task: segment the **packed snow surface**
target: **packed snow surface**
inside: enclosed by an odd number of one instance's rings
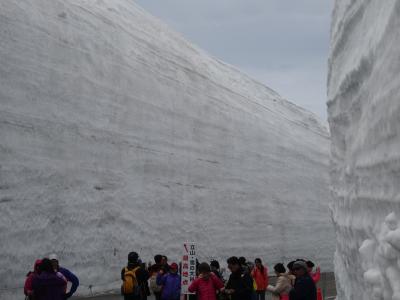
[[[75,272],[81,280],[80,293],[98,292],[119,287],[119,272],[130,250],[137,250],[145,261],[161,251],[177,260],[185,240],[197,242],[201,260],[213,257],[224,259],[231,255],[243,255],[249,258],[262,257],[269,265],[297,257],[309,257],[330,271],[334,247],[334,235],[327,206],[329,201],[329,139],[326,125],[312,114],[281,98],[278,94],[230,66],[211,57],[138,7],[132,0],[94,1],[72,0],[9,0],[0,2],[0,259],[0,299],[21,298],[24,277],[36,258],[55,252],[59,255],[61,264]]]
[[[351,1],[347,0],[337,0],[333,15],[328,100],[329,120],[332,138],[332,190],[334,195],[333,216],[338,240],[335,264],[339,296],[340,300],[400,299],[400,228],[399,224],[400,210],[400,83],[399,79],[400,67],[400,1],[392,0]]]

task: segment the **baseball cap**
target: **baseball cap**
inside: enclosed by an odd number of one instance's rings
[[[176,263],[172,263],[170,266],[171,269],[177,270],[178,269],[178,265]]]
[[[57,255],[53,253],[54,254],[50,254],[49,257],[50,260],[58,260],[58,259]]]

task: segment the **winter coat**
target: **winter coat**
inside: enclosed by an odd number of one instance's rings
[[[263,271],[256,267],[252,270],[251,275],[255,282],[257,291],[265,291],[268,285],[268,270],[265,266]]]
[[[150,276],[153,276],[153,274],[159,274],[157,273],[161,270],[162,266],[161,264],[153,264],[150,268],[149,270]]]
[[[196,293],[197,297],[197,300],[215,300],[217,299],[216,294],[216,292],[224,287],[223,283],[215,274],[211,273],[210,277],[207,279],[203,278],[199,278],[195,279],[189,287],[188,290],[192,293]]]
[[[224,282],[224,279],[220,271],[218,270],[212,270],[212,273],[219,279],[223,282]]]
[[[162,274],[158,274],[157,279],[157,284],[163,286],[161,298],[163,300],[178,300],[180,299],[181,287],[181,279],[180,275],[171,273],[169,273],[164,275]]]
[[[290,292],[289,297],[290,295],[290,300],[316,300],[317,298],[317,293],[315,284],[313,280],[309,274],[305,274],[304,276],[298,278],[297,277],[293,288]]]
[[[316,272],[310,274],[315,284],[317,285],[321,278],[321,273],[319,268],[317,268]],[[317,300],[323,300],[322,292],[321,288],[317,287]]]
[[[32,296],[33,294],[33,289],[32,284],[34,277],[38,276],[38,273],[33,272],[29,272],[25,281],[24,288],[24,294],[27,296]]]
[[[66,278],[68,282],[71,282],[71,287],[69,292],[67,294],[66,292],[66,297],[69,298],[75,293],[79,285],[79,280],[72,272],[65,268],[59,267],[58,273],[59,272]]]
[[[132,270],[138,267],[140,268],[135,273],[138,283],[140,284],[147,281],[149,279],[149,275],[148,272],[137,263],[128,263],[127,268],[130,270]],[[125,274],[125,266],[121,271],[121,279],[124,280]]]
[[[65,294],[67,283],[66,279],[62,276],[56,273],[42,272],[41,274],[34,277],[32,281],[32,286],[35,297],[35,300],[64,300],[66,295]]]
[[[250,300],[252,299],[253,291],[253,283],[252,279],[249,274],[246,273],[242,271],[238,271],[240,272],[232,273],[230,276],[228,282],[226,286],[226,289],[232,289],[235,291],[231,296],[231,300]]]
[[[321,276],[321,274],[320,269],[317,269],[316,272],[312,273],[310,273],[310,275],[316,285],[320,280]]]
[[[24,286],[24,294],[27,296],[31,296],[33,295],[33,291],[32,282],[34,277],[39,275],[39,273],[38,268],[41,262],[41,260],[36,260],[35,264],[34,265],[34,271],[28,273],[27,276]]]
[[[149,276],[148,272],[137,263],[128,263],[127,267],[126,268],[128,268],[128,270],[132,270],[138,268],[136,272],[135,271],[136,279],[137,280],[140,290],[140,294],[139,296],[133,295],[135,294],[129,295],[125,295],[125,299],[126,298],[137,300],[135,299],[139,300],[142,296],[147,294],[147,282],[149,278]],[[125,266],[121,271],[121,278],[123,282],[125,280]]]
[[[281,298],[286,296],[288,300],[288,296],[292,288],[291,280],[287,274],[279,274],[277,278],[277,281],[275,286],[269,285],[266,290],[272,293],[272,300],[280,300]]]

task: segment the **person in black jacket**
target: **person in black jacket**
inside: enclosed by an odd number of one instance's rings
[[[149,270],[150,280],[150,284],[151,288],[156,300],[161,300],[161,296],[162,294],[161,289],[162,287],[157,285],[156,280],[158,274],[162,268],[162,264],[163,256],[159,254],[158,254],[154,256],[154,258],[155,264],[152,265]]]
[[[253,283],[252,279],[249,274],[248,274],[242,270],[238,257],[232,257],[227,260],[228,267],[232,273],[229,278],[225,291],[226,294],[231,295],[231,300],[251,300],[253,291]]]
[[[136,269],[135,273],[139,289],[139,293],[135,294],[124,294],[124,300],[142,300],[147,299],[147,292],[146,288],[148,279],[149,279],[149,275],[147,271],[143,267],[139,259],[139,255],[135,252],[131,252],[128,256],[128,262],[127,266],[122,269],[121,274],[121,278],[123,282],[125,279],[125,272],[128,270],[134,270]]]
[[[303,261],[296,261],[293,265],[292,271],[296,278],[294,286],[289,295],[289,300],[317,300],[317,293],[315,284],[307,270],[307,264]]]
[[[223,282],[225,282],[225,281],[220,270],[220,265],[218,261],[216,260],[212,260],[210,263],[210,267],[212,272]]]

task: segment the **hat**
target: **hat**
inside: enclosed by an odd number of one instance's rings
[[[57,260],[58,262],[58,258],[57,255],[53,253],[54,254],[50,254],[49,257],[50,260]]]
[[[293,265],[293,269],[296,269],[301,268],[305,270],[307,270],[307,266],[306,262],[302,261],[296,261]]]
[[[42,262],[42,260],[41,259],[37,259],[34,264],[34,271],[37,271],[38,270],[40,265]]]
[[[174,270],[178,270],[178,265],[176,263],[172,263],[170,266],[170,268]]]

